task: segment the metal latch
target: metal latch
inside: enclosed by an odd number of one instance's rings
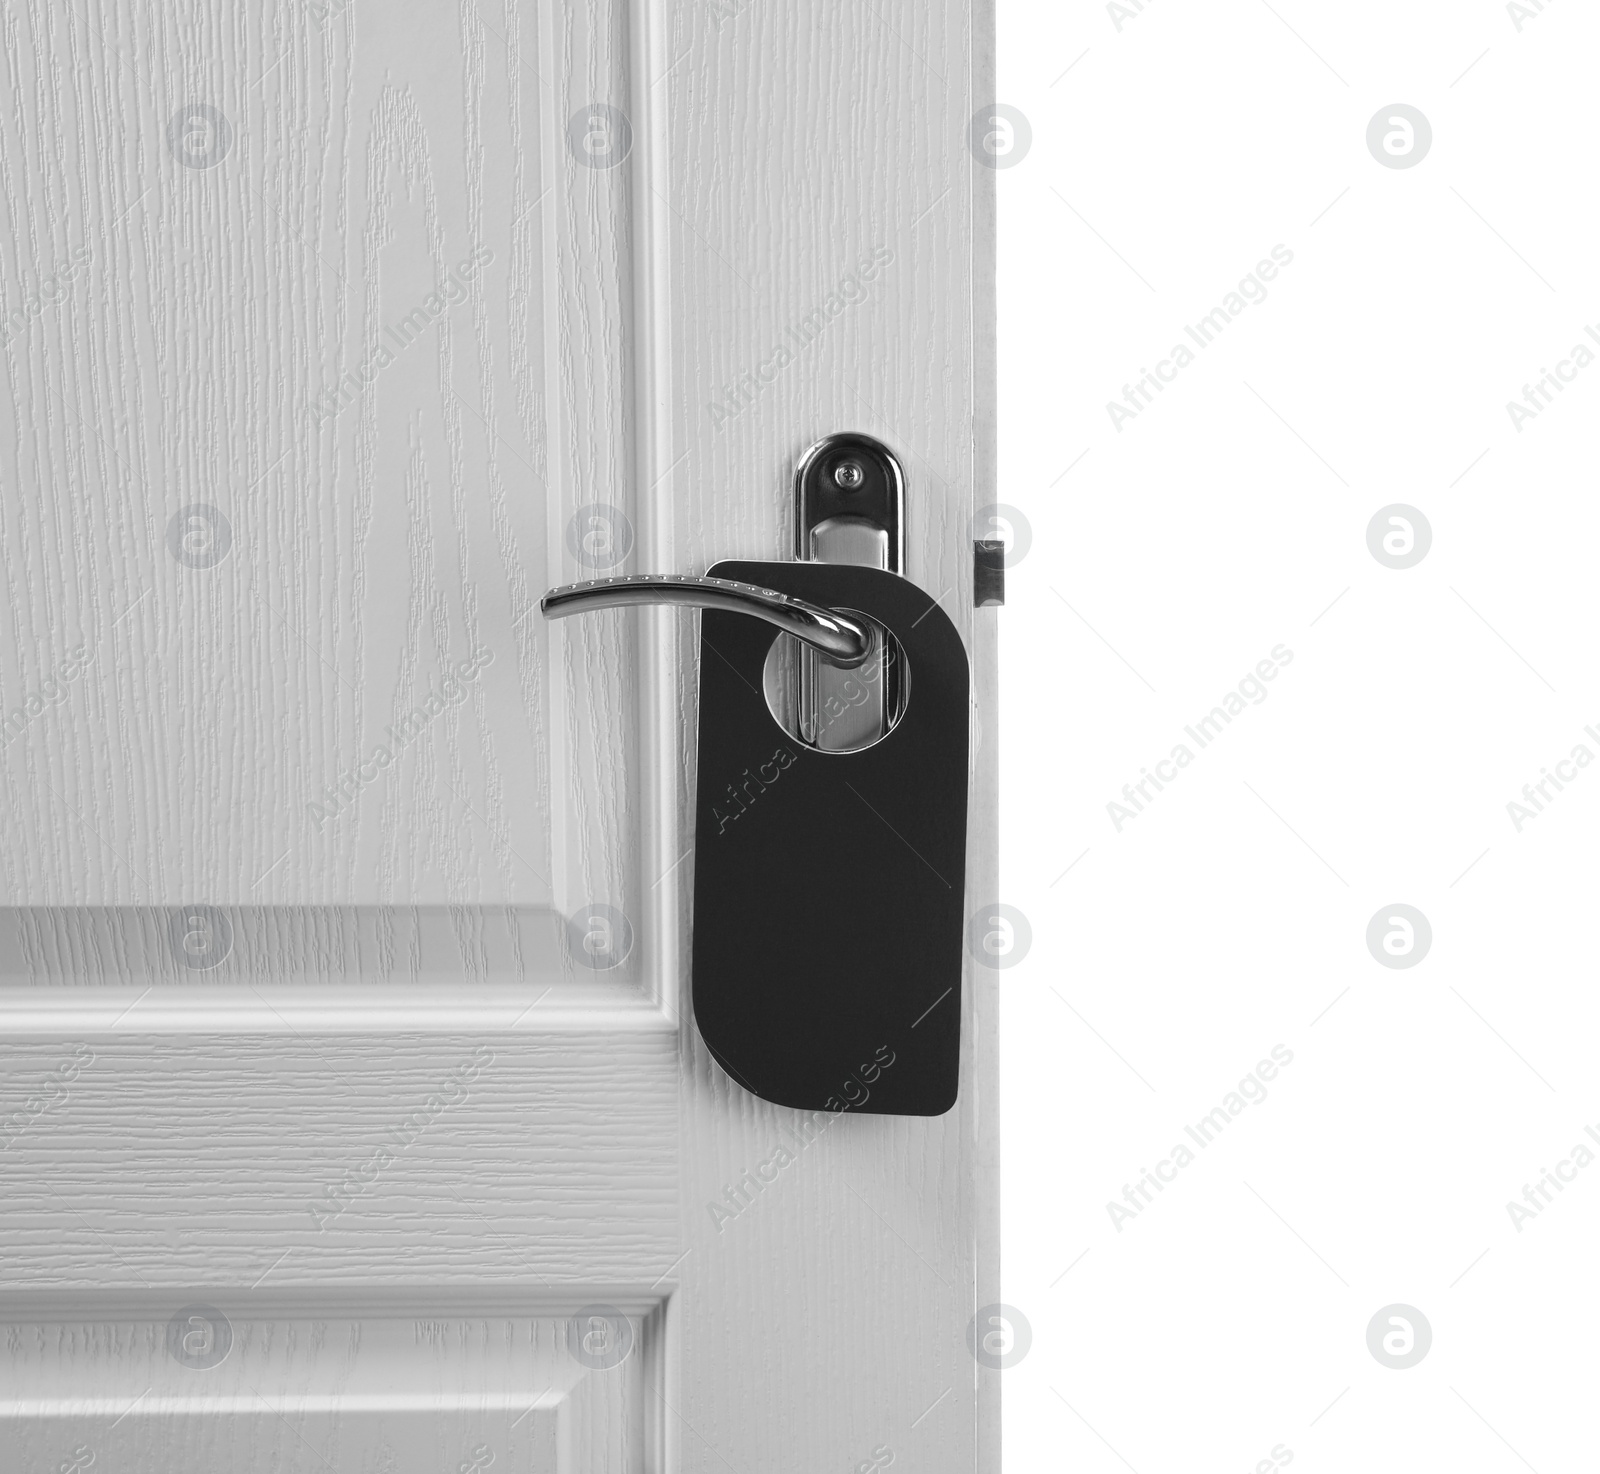
[[[795,558],[801,561],[874,568],[901,576],[904,562],[904,476],[894,453],[875,439],[860,434],[835,434],[816,443],[800,460],[795,477]],[[775,661],[799,658],[799,673],[794,731],[797,738],[823,751],[851,752],[874,744],[892,728],[904,707],[904,653],[874,625],[871,649],[862,669],[846,672],[813,650],[798,651],[793,641],[780,642]],[[769,691],[769,706],[777,699]]]

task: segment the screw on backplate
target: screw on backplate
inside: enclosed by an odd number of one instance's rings
[[[834,482],[843,490],[852,491],[859,488],[865,480],[865,473],[860,463],[854,460],[846,460],[836,466],[833,473]]]

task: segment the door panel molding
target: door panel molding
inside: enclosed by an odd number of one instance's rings
[[[584,937],[566,919],[548,910],[521,908],[126,908],[0,908],[0,1037],[45,1033],[266,1033],[511,1031],[536,1034],[615,1030],[671,1030],[675,1022],[659,972],[647,965],[651,952],[635,937],[614,966],[584,966]]]
[[[306,1449],[334,1468],[380,1467],[396,1474],[435,1474],[439,1469],[545,1468],[578,1474],[640,1474],[659,1468],[665,1433],[667,1295],[646,1287],[602,1284],[542,1288],[514,1285],[353,1290],[55,1291],[0,1296],[0,1463],[18,1469],[66,1466],[144,1467],[152,1453],[170,1474],[210,1474],[219,1464],[241,1474],[303,1466]]]

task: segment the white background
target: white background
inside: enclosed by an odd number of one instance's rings
[[[1028,1353],[1002,1374],[1009,1469],[1247,1471],[1290,1450],[1295,1471],[1592,1469],[1600,1299],[1600,1160],[1519,1230],[1505,1207],[1597,1128],[1594,854],[1600,763],[1584,771],[1517,832],[1506,805],[1600,726],[1594,650],[1598,362],[1519,432],[1505,406],[1600,324],[1595,91],[1600,22],[1579,0],[1551,0],[1519,29],[1503,3],[1150,2],[1118,26],[1104,4],[1007,0],[1000,8],[1000,98],[1031,125],[1027,154],[999,172],[1001,495],[1031,526],[1032,546],[1011,571],[1002,624],[1004,895],[1032,928],[998,974],[1003,1006],[1005,1297],[1032,1327]],[[1136,420],[1116,429],[1105,408],[1281,243],[1294,261]],[[1294,1053],[1267,1091],[1120,1232],[1107,1209],[1277,1044]],[[1280,643],[1294,659],[1212,745],[1118,832],[1106,808]],[[1409,570],[1385,568],[1367,548],[1368,522],[1393,502],[1419,508],[1433,531],[1429,554]],[[1426,115],[1434,140],[1414,168],[1384,168],[1367,148],[1368,120],[1397,101]],[[1434,939],[1415,967],[1386,968],[1367,949],[1368,920],[1398,902],[1424,913]],[[1395,1302],[1422,1312],[1434,1339],[1418,1365],[1397,1371],[1367,1349],[1368,1321]]]

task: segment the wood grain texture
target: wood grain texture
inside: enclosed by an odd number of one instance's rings
[[[690,568],[728,556],[787,557],[793,511],[788,481],[799,452],[826,433],[856,428],[882,438],[907,466],[908,576],[938,597],[967,640],[975,677],[968,909],[996,893],[994,614],[971,609],[971,515],[993,498],[991,359],[977,339],[993,332],[988,297],[993,263],[976,238],[990,227],[992,177],[975,168],[966,135],[987,61],[989,10],[956,5],[673,7],[671,123],[674,300],[696,305],[672,330],[676,449],[687,457],[673,479],[673,521]],[[819,1122],[751,1098],[709,1061],[691,1025],[684,1026],[680,1449],[683,1468],[853,1469],[891,1449],[896,1465],[933,1471],[998,1467],[999,1374],[976,1367],[965,1338],[976,1309],[998,1301],[996,973],[969,964],[964,982],[962,1094],[953,1112],[934,1120],[847,1116]],[[724,486],[759,488],[726,503]]]
[[[99,1038],[86,1042],[36,1040],[0,1047],[0,1238],[6,1247],[6,1288],[85,1285],[113,1287],[493,1283],[577,1286],[656,1279],[676,1253],[675,1054],[671,1037],[628,1035],[552,1040],[499,1035],[485,1036]],[[473,1078],[464,1078],[475,1058],[488,1058]]]
[[[487,934],[500,907],[537,917],[604,900],[638,920],[640,997],[670,1024],[687,981],[696,691],[691,620],[616,614],[545,628],[528,611],[541,586],[578,576],[566,524],[588,504],[621,507],[634,528],[633,568],[696,573],[723,557],[787,557],[794,459],[820,435],[854,427],[884,438],[908,467],[908,575],[941,600],[967,641],[976,674],[968,903],[995,895],[995,618],[971,611],[971,513],[993,499],[989,186],[967,151],[967,120],[988,95],[987,6],[697,3],[409,5],[403,21],[329,0],[325,11],[15,11],[6,16],[15,101],[0,117],[0,188],[11,216],[9,280],[20,283],[83,223],[92,254],[70,297],[5,350],[12,418],[0,434],[0,555],[5,561],[0,716],[86,642],[95,655],[0,753],[11,830],[0,838],[0,883],[15,908],[6,981],[52,997],[158,976],[166,908],[199,900],[302,918],[189,985],[201,993],[404,986],[470,995],[508,974]],[[577,1384],[605,1406],[553,1428],[536,1468],[851,1470],[885,1446],[908,1469],[997,1469],[998,1375],[975,1368],[965,1338],[975,1309],[998,1299],[995,975],[967,968],[961,1101],[939,1119],[800,1118],[747,1096],[708,1059],[688,1018],[677,1033],[594,1029],[553,1037],[450,1030],[447,1009],[371,1034],[321,1032],[298,1015],[276,1034],[124,1032],[107,1025],[0,1045],[0,1241],[9,1282],[58,1299],[33,1312],[62,1337],[77,1293],[103,1318],[120,1294],[284,1295],[271,1313],[301,1328],[318,1317],[289,1301],[363,1288],[451,1321],[488,1313],[473,1295],[609,1297],[651,1318],[637,1384]],[[410,747],[404,784],[372,783],[322,850],[294,823],[304,775],[350,761],[468,640],[493,648],[468,697]],[[495,251],[483,284],[329,423],[308,427],[302,404],[480,242]],[[207,171],[177,165],[163,135],[172,111],[211,98],[239,125],[231,154]],[[634,119],[634,155],[613,171],[578,164],[565,133],[573,113],[599,100]],[[227,513],[235,543],[214,569],[183,567],[164,542],[172,512],[205,502]],[[455,956],[381,941],[369,909],[443,902]],[[223,1435],[167,1420],[169,1445],[187,1455]],[[494,1060],[455,1100],[446,1082],[484,1047]],[[87,907],[138,909],[98,942]],[[296,1374],[315,1384],[319,1352],[305,1329]],[[726,1194],[790,1143],[771,1181]]]
[[[400,25],[344,0],[247,13],[204,0],[158,14],[125,3],[9,12],[12,105],[0,117],[7,384],[0,433],[0,714],[5,714],[0,885],[13,905],[553,904],[564,913],[592,900],[636,908],[635,648],[631,631],[613,617],[549,631],[534,608],[544,588],[578,574],[567,527],[582,505],[633,506],[632,214],[626,168],[585,168],[567,143],[567,104],[623,99],[627,33],[622,7],[417,5]]]
[[[524,1042],[501,1035],[451,1038],[42,1041],[0,1048],[0,1237],[7,1267],[0,1305],[6,1374],[0,1398],[0,1463],[51,1455],[50,1467],[85,1441],[117,1469],[370,1469],[419,1474],[458,1468],[486,1443],[506,1470],[638,1473],[659,1468],[664,1360],[660,1276],[675,1254],[677,1182],[673,1095],[678,1063],[670,1036]],[[173,1364],[159,1338],[180,1309],[198,1303],[217,1306],[232,1324],[239,1355],[204,1373]],[[567,1322],[598,1302],[630,1316],[635,1346],[618,1366],[582,1366],[571,1355]]]
[[[0,1396],[0,1455],[8,1469],[106,1468],[192,1474],[223,1468],[243,1474],[291,1469],[371,1470],[391,1474],[525,1470],[569,1474],[646,1474],[655,1311],[627,1315],[624,1332],[635,1353],[615,1365],[582,1366],[568,1351],[573,1329],[594,1322],[532,1295],[514,1315],[507,1305],[475,1310],[436,1293],[425,1307],[390,1298],[365,1304],[292,1304],[257,1294],[220,1306],[194,1301],[180,1309],[152,1294],[93,1309],[43,1298],[21,1314],[0,1306],[5,1391]],[[623,1322],[602,1319],[608,1332]]]

